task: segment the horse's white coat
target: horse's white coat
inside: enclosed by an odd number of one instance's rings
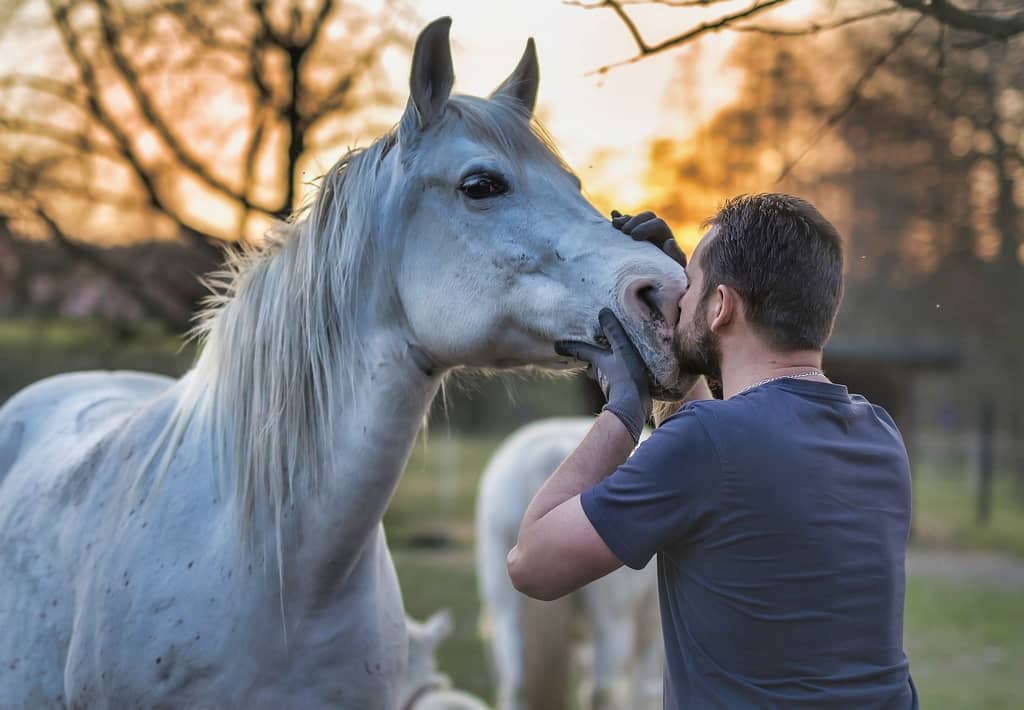
[[[574,669],[586,685],[582,706],[596,710],[623,708],[643,710],[662,707],[663,644],[659,618],[656,568],[649,564],[642,572],[622,568],[578,590],[567,602],[545,603],[528,599],[513,588],[506,572],[506,556],[516,539],[520,522],[532,497],[561,462],[576,448],[594,422],[588,417],[546,419],[524,426],[506,439],[490,458],[479,485],[476,516],[477,574],[482,595],[483,626],[487,631],[498,681],[498,710],[527,710],[570,707],[563,679],[566,659],[583,656],[586,667]],[[562,617],[569,615],[583,622],[591,643],[582,654],[572,652],[576,624]],[[553,677],[547,674],[551,667],[562,669]]]
[[[330,169],[311,208],[260,252],[243,259],[228,276],[230,293],[212,309],[203,327],[204,349],[195,367],[179,381],[142,374],[98,372],[56,376],[23,390],[0,408],[0,708],[395,708],[408,653],[402,598],[380,523],[425,413],[446,371],[459,366],[569,365],[552,351],[557,338],[594,339],[599,308],[610,305],[623,319],[656,377],[669,383],[674,377],[667,325],[636,310],[635,285],[653,282],[673,298],[686,285],[682,270],[654,247],[624,238],[585,201],[574,178],[527,121],[536,91],[536,63],[530,45],[522,63],[492,100],[449,95],[452,82],[447,19],[427,26],[414,52],[410,102],[398,129]],[[474,203],[458,190],[468,171],[500,173],[510,186],[509,194]]]

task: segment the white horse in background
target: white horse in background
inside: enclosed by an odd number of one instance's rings
[[[656,566],[650,565],[640,571],[622,568],[555,602],[537,602],[515,591],[508,577],[505,558],[517,539],[519,525],[529,503],[546,479],[578,445],[594,422],[592,417],[550,418],[526,425],[509,436],[492,455],[485,468],[478,488],[476,518],[477,577],[482,599],[481,627],[491,646],[493,664],[498,680],[498,710],[563,710],[570,706],[569,678],[581,679],[581,707],[596,710],[627,708],[634,710],[661,709],[662,705],[663,644],[659,614]],[[576,638],[587,637],[590,642],[577,649]]]
[[[489,99],[454,95],[448,18],[431,23],[418,38],[413,56],[408,105],[397,129],[330,168],[311,207],[260,250],[237,262],[226,278],[229,292],[211,308],[201,328],[204,345],[194,367],[179,380],[128,372],[89,372],[50,377],[13,396],[0,411],[0,708],[395,708],[409,653],[400,588],[380,523],[425,414],[446,373],[456,367],[573,366],[554,352],[554,341],[570,338],[596,342],[599,309],[611,306],[626,325],[656,381],[672,388],[678,377],[668,345],[686,275],[654,246],[625,238],[582,197],[578,182],[530,120],[539,77],[532,41],[514,72]]]
[[[438,645],[452,633],[452,616],[446,609],[437,612],[422,623],[410,618],[406,619],[409,652],[407,670],[402,682],[398,706],[403,710],[490,710],[480,699],[462,691],[452,689],[450,679],[438,670],[435,653]]]

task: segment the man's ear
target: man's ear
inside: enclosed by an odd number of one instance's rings
[[[736,290],[726,285],[719,285],[714,295],[709,301],[709,307],[711,311],[708,315],[709,328],[713,333],[728,326],[741,317],[742,309],[742,302]]]

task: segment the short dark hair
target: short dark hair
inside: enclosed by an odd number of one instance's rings
[[[726,285],[736,290],[745,303],[747,319],[774,347],[786,351],[822,349],[830,336],[842,296],[843,257],[841,241],[836,228],[808,201],[790,195],[766,193],[740,196],[729,200],[705,226],[717,227],[717,232],[704,247],[701,258],[704,281],[704,299],[720,285]]]

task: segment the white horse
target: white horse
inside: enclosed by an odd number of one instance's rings
[[[399,695],[399,707],[403,710],[490,710],[480,699],[462,691],[450,688],[450,679],[438,670],[435,654],[437,646],[452,632],[451,615],[446,609],[434,614],[422,623],[407,617],[408,650],[408,664]]]
[[[194,367],[179,380],[125,372],[71,373],[42,381],[13,396],[0,412],[0,708],[394,708],[408,653],[402,597],[380,523],[425,414],[446,373],[456,367],[572,366],[552,349],[559,338],[596,341],[598,309],[613,307],[637,342],[655,381],[673,387],[678,376],[667,345],[685,279],[682,269],[653,246],[624,238],[581,195],[578,182],[530,119],[539,77],[532,42],[514,72],[489,99],[454,95],[448,18],[430,24],[415,43],[408,105],[396,130],[330,168],[311,207],[260,250],[235,263],[227,276],[228,294],[212,306],[200,330],[205,344]]]
[[[662,707],[663,644],[658,609],[657,575],[653,564],[640,571],[620,569],[555,602],[538,602],[518,593],[512,586],[506,570],[506,555],[515,543],[520,522],[532,497],[561,462],[575,449],[593,424],[593,417],[551,418],[528,424],[510,435],[489,458],[478,488],[476,519],[477,576],[482,599],[481,626],[491,645],[493,665],[498,679],[498,710],[561,710],[570,706],[568,679],[575,676],[582,680],[581,706],[598,710],[618,708],[653,709]],[[581,622],[590,644],[574,649]],[[573,668],[572,658],[584,661]]]

